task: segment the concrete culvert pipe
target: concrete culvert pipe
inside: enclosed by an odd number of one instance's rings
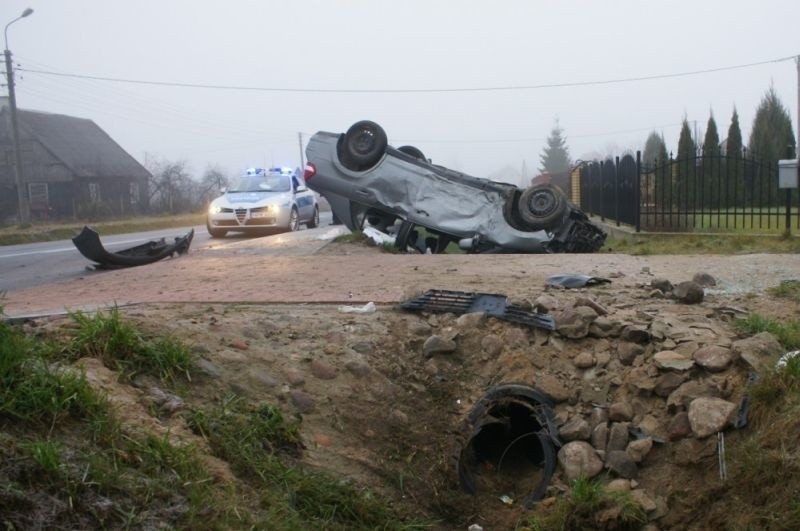
[[[556,453],[561,444],[558,438],[552,403],[539,391],[530,385],[518,383],[508,383],[493,387],[475,404],[466,421],[467,441],[460,452],[457,468],[460,486],[465,492],[474,495],[481,489],[498,495],[526,490],[525,504],[528,508],[542,499],[556,466]]]

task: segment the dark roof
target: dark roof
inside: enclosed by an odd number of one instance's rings
[[[18,117],[20,128],[20,138],[35,138],[55,157],[65,164],[77,177],[88,178],[146,178],[151,174],[96,124],[91,120],[64,115],[18,109]]]

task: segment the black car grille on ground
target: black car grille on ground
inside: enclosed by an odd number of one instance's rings
[[[465,292],[446,290],[429,290],[420,296],[405,302],[399,306],[403,309],[417,311],[448,312],[459,314],[478,312],[484,312],[488,315],[512,322],[555,331],[556,325],[552,316],[548,314],[539,314],[528,311],[518,306],[508,304],[506,295]]]
[[[247,211],[247,209],[243,208],[236,208],[234,212],[239,223],[243,223],[246,217]]]

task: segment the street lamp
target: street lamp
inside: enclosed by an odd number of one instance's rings
[[[28,16],[33,13],[33,9],[27,7],[21,15],[10,22],[5,27],[4,33],[5,41],[5,48],[4,52],[5,58],[7,80],[9,107],[9,111],[14,147],[15,165],[14,165],[18,199],[18,204],[20,223],[27,223],[30,219],[30,212],[26,192],[24,185],[20,144],[18,127],[14,79],[11,55],[8,44],[7,32],[10,25],[19,20]]]

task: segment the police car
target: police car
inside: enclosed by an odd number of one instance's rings
[[[250,168],[229,188],[223,191],[223,195],[213,200],[210,204],[207,216],[207,228],[210,235],[215,238],[223,237],[229,232],[243,232],[247,233],[264,232],[268,229],[295,231],[304,223],[309,229],[319,226],[319,208],[316,194],[307,188],[302,176],[290,168]]]

